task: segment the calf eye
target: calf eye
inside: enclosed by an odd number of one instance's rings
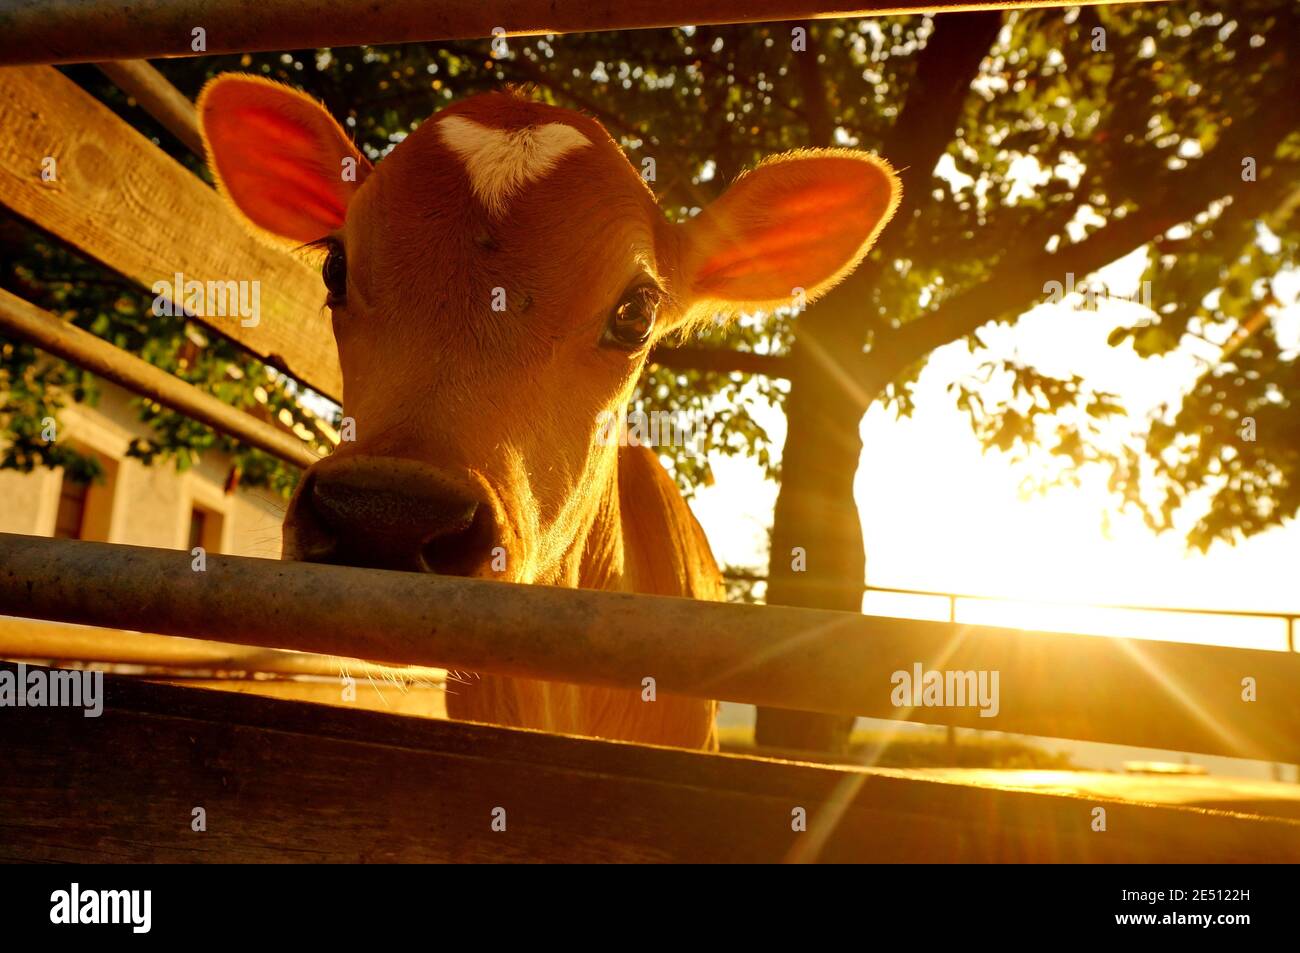
[[[330,304],[337,304],[346,300],[347,283],[347,271],[346,256],[342,245],[336,241],[329,244],[327,257],[322,267],[322,277],[328,292],[328,300]]]
[[[601,343],[630,351],[637,349],[646,343],[653,329],[657,308],[662,294],[655,285],[643,284],[630,289],[623,297],[610,316]]]

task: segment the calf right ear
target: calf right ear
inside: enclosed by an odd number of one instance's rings
[[[901,197],[901,184],[888,163],[870,154],[838,149],[802,150],[773,158],[738,179],[719,199],[685,225],[679,265],[681,286],[687,299],[747,309],[769,309],[788,303],[800,289],[810,302],[841,280],[858,265],[896,209]]]
[[[197,111],[208,158],[221,192],[254,226],[299,244],[318,240],[341,227],[351,198],[372,167],[322,105],[297,90],[256,76],[229,72],[210,81],[198,96]]]

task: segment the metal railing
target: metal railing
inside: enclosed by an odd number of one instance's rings
[[[1031,605],[1065,609],[1069,608],[1186,615],[1202,617],[1269,619],[1284,622],[1286,629],[1287,651],[1296,652],[1297,620],[1300,620],[1300,613],[1291,613],[1270,611],[1157,606],[1117,603],[1088,603],[1058,600],[915,589],[864,584],[862,590],[864,594],[879,593],[947,600],[948,607],[948,622],[957,622],[957,605],[959,601],[972,601],[1013,605]],[[726,568],[722,573],[728,580],[768,583],[768,575]]]
[[[408,665],[438,667],[642,691],[649,676],[659,693],[775,707],[1293,763],[1300,757],[1300,694],[1300,656],[1281,652],[1151,640],[1098,637],[780,606],[756,606],[327,565],[210,555],[200,572],[183,551],[0,534],[0,614]],[[918,669],[956,673],[994,673],[1012,691],[999,692],[995,706],[917,704],[899,700],[892,688],[899,673]],[[1278,688],[1242,705],[1242,675]]]
[[[318,0],[309,4],[291,0],[265,0],[256,4],[237,0],[169,0],[138,11],[117,0],[47,0],[43,3],[0,0],[0,64],[97,62],[109,59],[148,58],[481,38],[673,27],[685,24],[707,25],[984,9],[999,10],[1105,4],[1113,0],[837,0],[664,0],[654,3],[591,4],[585,0],[513,0],[509,3],[485,3],[480,0],[390,0],[361,4],[348,0]],[[198,24],[205,29],[203,46],[196,50],[191,31]]]

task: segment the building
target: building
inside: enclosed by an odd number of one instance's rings
[[[147,465],[126,455],[132,439],[148,436],[148,426],[142,423],[127,391],[102,380],[99,405],[70,404],[60,412],[58,438],[99,459],[106,473],[103,482],[85,484],[66,478],[61,470],[39,469],[29,473],[0,470],[0,532],[7,532],[186,550],[201,545],[207,552],[277,558],[280,551],[280,525],[287,501],[270,490],[239,486],[226,493],[231,458],[219,453],[205,454],[198,464],[181,473],[170,460]]]
[[[131,440],[149,435],[129,392],[101,379],[99,405],[70,404],[60,412],[58,437],[99,458],[106,474],[102,483],[83,484],[66,478],[61,470],[0,471],[0,532],[187,550],[200,545],[209,553],[279,559],[285,499],[269,490],[239,486],[227,493],[232,460],[224,454],[210,453],[183,473],[167,460],[148,465],[126,455]],[[68,667],[86,664],[122,675],[162,678],[181,677],[185,685],[428,717],[445,717],[445,672],[440,669],[384,666],[326,657],[270,656],[263,650],[196,641],[0,616],[0,657]]]

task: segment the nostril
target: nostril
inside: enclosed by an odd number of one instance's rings
[[[288,509],[283,525],[283,558],[311,562],[328,562],[334,554],[337,542],[335,536],[319,517],[316,507],[309,502],[314,494],[314,473],[309,471],[304,477],[299,493]]]
[[[345,479],[317,480],[310,487],[312,508],[324,523],[346,535],[376,532],[382,535],[403,534],[423,529],[418,523],[426,520],[439,525],[445,522],[468,521],[472,514],[472,505],[466,501],[438,501],[442,505],[431,505],[422,497],[396,485],[374,485],[367,480]]]
[[[329,546],[312,547],[319,561],[389,569],[468,575],[478,572],[497,532],[491,505],[485,504],[470,485],[422,464],[396,459],[362,458],[347,460],[321,470],[300,492],[299,499]]]
[[[420,554],[424,571],[447,575],[470,575],[482,566],[489,554],[495,538],[495,524],[489,507],[474,505],[467,518],[458,525],[448,524],[425,539]]]
[[[443,538],[456,538],[467,532],[472,526],[479,508],[476,502],[464,500],[458,500],[453,502],[446,502],[439,506],[427,508],[418,514],[413,526],[420,539],[431,541]]]

